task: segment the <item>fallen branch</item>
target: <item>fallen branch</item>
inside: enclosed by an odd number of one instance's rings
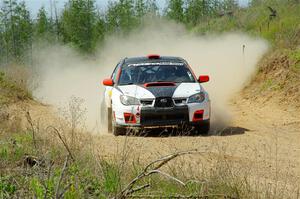
[[[236,197],[234,197],[223,194],[214,194],[196,195],[180,195],[178,194],[169,196],[153,195],[155,194],[151,195],[150,194],[148,195],[134,195],[127,197],[130,198],[161,198],[159,199],[165,198],[170,199],[168,198],[177,199],[196,199],[194,198],[201,199],[216,198],[233,199],[239,199]]]
[[[146,184],[144,185],[143,185],[131,190],[132,191],[128,192],[129,195],[135,192],[137,192],[146,188],[150,187],[150,184]]]
[[[172,160],[180,156],[185,155],[197,153],[200,153],[196,150],[192,150],[188,151],[179,152],[169,155],[168,155],[153,161],[147,165],[141,173],[136,177],[120,192],[116,198],[125,198],[138,191],[140,191],[148,187],[150,187],[150,184],[148,184],[135,188],[134,187],[137,182],[144,178],[154,174],[159,174],[176,182],[186,187],[186,183],[183,182],[175,177],[170,175],[170,174],[160,171],[159,169]]]

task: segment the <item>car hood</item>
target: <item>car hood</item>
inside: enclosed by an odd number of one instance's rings
[[[128,85],[118,86],[118,89],[125,95],[131,96],[140,99],[153,99],[159,97],[165,97],[182,98],[186,98],[203,90],[199,83],[179,83],[174,86],[156,86],[146,87],[142,85]]]

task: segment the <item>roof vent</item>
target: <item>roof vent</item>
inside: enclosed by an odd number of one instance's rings
[[[168,86],[175,86],[177,85],[173,82],[149,82],[151,83],[146,83],[145,82],[144,87],[153,87]]]
[[[160,59],[160,55],[154,54],[150,54],[149,56],[148,54],[148,59]]]

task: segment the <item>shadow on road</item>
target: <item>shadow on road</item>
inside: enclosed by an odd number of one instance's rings
[[[249,129],[241,127],[234,127],[230,126],[232,127],[228,127],[222,130],[217,131],[212,133],[212,135],[223,136],[228,136],[239,135],[243,134],[248,131],[250,131]]]
[[[231,126],[221,130],[217,130],[209,132],[209,134],[203,134],[189,130],[190,131],[185,131],[174,128],[160,128],[148,129],[141,132],[131,132],[127,135],[131,136],[150,137],[161,137],[159,138],[165,137],[169,137],[188,136],[194,136],[194,137],[198,136],[202,136],[206,137],[211,136],[231,136],[244,134],[246,132],[251,130],[241,127],[233,127]]]

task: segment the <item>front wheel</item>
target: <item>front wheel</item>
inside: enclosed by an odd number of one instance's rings
[[[107,129],[109,133],[111,133],[116,136],[125,135],[126,135],[126,128],[120,127],[118,127],[116,126],[114,120],[113,122],[112,112],[112,108],[108,108],[107,111]]]
[[[210,120],[206,120],[208,121],[204,121],[200,124],[198,125],[200,126],[196,126],[194,130],[195,130],[196,135],[208,135],[210,130]]]
[[[117,136],[126,135],[127,129],[122,127],[116,127],[114,124],[112,128],[113,135]]]
[[[112,115],[112,108],[107,108],[107,129],[109,133],[112,132],[113,128],[112,127],[113,120]]]

